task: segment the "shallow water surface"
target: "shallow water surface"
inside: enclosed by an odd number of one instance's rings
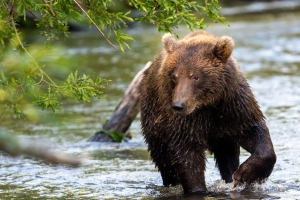
[[[56,114],[59,120],[53,120],[47,115],[41,115],[42,121],[38,123],[19,122],[15,123],[6,123],[8,128],[20,134],[21,139],[34,141],[40,144],[45,144],[62,151],[76,155],[84,160],[84,166],[75,169],[64,166],[48,165],[38,160],[13,158],[0,155],[0,199],[141,199],[300,199],[300,59],[300,25],[299,16],[292,14],[275,16],[265,16],[258,20],[252,21],[238,21],[230,22],[231,28],[215,25],[208,30],[218,36],[229,35],[235,40],[235,46],[234,55],[241,66],[266,117],[277,156],[277,162],[273,172],[268,180],[263,185],[255,185],[245,189],[241,188],[231,189],[232,185],[223,183],[220,179],[218,171],[215,167],[213,157],[209,154],[207,161],[206,179],[208,190],[212,193],[205,195],[183,196],[181,186],[167,188],[162,186],[162,181],[150,158],[142,137],[138,117],[133,123],[130,129],[134,134],[132,140],[118,144],[108,143],[89,143],[85,141],[96,132],[113,112],[134,75],[150,60],[158,53],[161,47],[161,35],[152,28],[145,27],[133,29],[129,32],[135,37],[136,42],[131,44],[131,49],[124,53],[118,52],[109,47],[98,33],[74,33],[64,45],[67,47],[66,56],[81,58],[77,65],[85,66],[91,71],[95,71],[98,76],[113,80],[106,90],[107,100],[94,101],[90,104],[77,104],[65,105],[60,113]],[[245,160],[250,155],[242,150],[241,161]],[[180,37],[187,34],[187,30],[182,28],[179,32]]]

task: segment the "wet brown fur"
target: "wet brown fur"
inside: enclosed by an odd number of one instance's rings
[[[255,181],[261,181],[269,176],[273,168],[276,158],[264,117],[252,92],[237,63],[231,54],[234,46],[233,40],[229,37],[225,36],[218,38],[204,31],[196,31],[177,41],[172,35],[166,34],[162,40],[164,48],[154,61],[151,67],[145,72],[141,85],[140,97],[141,103],[141,121],[144,137],[153,160],[161,173],[164,185],[168,186],[181,183],[185,193],[206,192],[204,173],[205,167],[205,150],[207,149],[214,154],[222,178],[227,182],[233,182],[232,175],[234,175],[235,185],[245,182],[249,184]],[[252,154],[248,160],[239,167],[239,151],[240,145]],[[184,103],[184,109],[177,112],[174,108],[174,103]]]

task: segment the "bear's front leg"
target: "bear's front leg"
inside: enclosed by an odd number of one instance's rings
[[[183,189],[185,194],[194,193],[206,193],[207,191],[205,183],[204,170],[205,172],[205,157],[204,150],[199,151],[191,151],[185,152],[185,153],[179,165],[179,175]]]
[[[235,187],[244,183],[250,184],[254,182],[261,182],[265,179],[268,178],[272,171],[276,161],[276,156],[274,151],[273,146],[269,133],[268,129],[264,121],[252,127],[251,130],[246,130],[246,136],[240,139],[240,145],[246,150],[252,154],[237,170],[234,174],[233,179],[234,177],[234,187]]]
[[[167,160],[167,163],[161,163],[157,165],[159,170],[160,171],[163,182],[163,185],[168,187],[169,186],[174,186],[180,183],[180,181],[178,177],[178,167],[175,165],[171,165],[169,160]],[[166,161],[165,159],[164,161]]]
[[[219,169],[222,180],[225,180],[226,183],[230,183],[233,182],[233,173],[238,169],[239,165],[239,161],[240,147],[238,143],[236,141],[229,138],[222,138],[218,140],[213,140],[210,145],[210,151],[214,153],[214,156],[216,161],[216,165]]]

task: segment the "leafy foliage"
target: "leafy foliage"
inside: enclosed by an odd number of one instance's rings
[[[46,67],[39,68],[35,63],[38,62],[41,64],[49,64],[46,60],[51,59],[52,66],[63,64],[68,58],[60,58],[59,56],[55,56],[60,50],[56,48],[47,48],[36,46],[34,46],[27,49],[29,54],[35,57],[35,60],[30,59],[27,54],[11,49],[6,51],[6,55],[3,57],[0,68],[0,113],[7,111],[11,111],[18,117],[23,116],[22,110],[28,107],[28,102],[31,102],[42,109],[49,109],[53,111],[60,110],[61,108],[61,99],[68,97],[75,99],[81,102],[90,102],[90,97],[101,98],[106,98],[102,91],[109,80],[94,77],[90,75],[79,75],[78,71],[71,72],[65,80],[54,80],[55,77],[50,78],[44,70]],[[59,66],[60,74],[64,70],[64,66]]]
[[[217,0],[204,0],[203,5],[201,5],[196,1],[176,0],[166,1],[162,0],[150,1],[131,0],[128,4],[132,5],[143,12],[141,17],[136,18],[137,21],[147,21],[156,25],[159,32],[168,32],[173,33],[175,28],[181,23],[185,23],[190,30],[200,29],[204,29],[203,17],[198,18],[195,13],[201,14],[202,9],[207,15],[210,18],[215,22],[219,21],[226,25],[224,18],[219,15],[220,7]]]
[[[37,57],[32,56],[32,49],[26,47],[22,39],[21,33],[18,29],[18,25],[21,21],[26,21],[29,17],[34,18],[37,27],[46,38],[46,43],[48,44],[55,39],[66,38],[68,35],[68,25],[70,20],[74,20],[80,22],[87,20],[91,26],[95,26],[112,47],[115,47],[109,39],[114,34],[120,49],[124,52],[124,46],[129,48],[128,41],[134,39],[122,31],[122,27],[127,27],[128,23],[137,22],[149,22],[153,24],[157,27],[158,31],[174,33],[174,29],[183,22],[191,30],[204,28],[204,15],[206,15],[215,22],[220,22],[226,24],[223,17],[219,15],[220,7],[217,0],[203,0],[201,5],[196,0],[172,0],[168,1],[162,0],[131,0],[125,1],[131,8],[125,7],[121,12],[112,8],[125,2],[114,0],[12,0],[0,0],[0,41],[1,45],[0,54],[0,103],[6,106],[6,110],[11,111],[18,117],[22,116],[23,105],[31,102],[42,109],[49,109],[53,111],[59,110],[61,105],[61,98],[70,97],[82,102],[89,102],[91,97],[104,98],[103,89],[108,80],[93,77],[89,75],[79,75],[77,71],[70,73],[64,82],[58,83],[46,73],[47,66],[42,65]],[[130,14],[132,10],[138,11],[139,15],[135,17]],[[108,30],[107,35],[103,34],[103,30]]]

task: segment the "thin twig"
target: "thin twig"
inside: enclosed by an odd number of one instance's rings
[[[38,84],[39,84],[43,81],[45,82],[47,81],[43,80],[43,76],[46,76],[49,80],[51,83],[46,82],[50,85],[55,86],[53,87],[58,87],[54,81],[43,71],[35,60],[27,50],[24,46],[19,36],[19,34],[16,27],[14,20],[14,14],[12,9],[10,12],[10,20],[12,25],[15,32],[16,37],[18,41],[22,48],[26,53],[32,60],[36,66],[39,70],[41,74],[41,79]],[[12,7],[14,2],[15,1],[12,1]]]
[[[10,12],[10,16],[14,15],[13,14],[13,12],[14,0],[12,0],[11,5]]]
[[[95,26],[102,35],[113,48],[116,49],[116,48],[105,35],[93,20],[88,14],[76,0],[73,0],[77,5],[80,9],[80,11],[81,9],[83,13],[84,11],[84,13]]]
[[[44,79],[43,73],[40,71],[41,73],[41,78],[39,82],[37,83],[36,84],[36,85],[40,85],[43,81],[46,82]]]
[[[41,20],[41,18],[37,17],[32,11],[28,10],[28,11],[33,17],[34,18],[37,20]]]
[[[50,6],[50,5],[46,0],[42,0],[45,4],[49,5],[48,8],[52,16],[54,17],[57,15],[55,13]]]
[[[4,5],[9,13],[10,13],[10,9],[11,10],[8,5],[7,3],[2,0],[3,5]],[[12,2],[13,4],[13,1]]]
[[[12,19],[12,22],[11,22],[13,26],[16,36],[17,39],[22,48],[26,53],[32,60],[39,70],[41,74],[42,77],[38,84],[41,84],[39,83],[46,80],[43,80],[43,75],[44,75],[48,78],[51,83],[47,83],[55,87],[58,87],[54,81],[42,70],[35,60],[27,50],[24,46],[23,43],[22,43],[17,30],[14,22],[14,19]]]

